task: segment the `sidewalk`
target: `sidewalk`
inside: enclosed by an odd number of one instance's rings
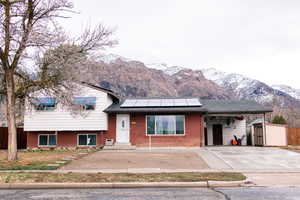
[[[252,182],[256,185],[255,186],[277,187],[286,186],[284,187],[291,186],[300,186],[300,173],[245,173],[244,175],[246,176],[248,181]]]

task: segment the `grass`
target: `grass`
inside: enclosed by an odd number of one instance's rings
[[[289,150],[295,152],[300,153],[300,146],[295,145],[297,146],[289,145],[288,146],[280,147],[282,149]]]
[[[209,173],[191,172],[169,173],[156,173],[138,174],[124,173],[112,174],[106,173],[90,174],[70,173],[66,174],[52,173],[24,173],[0,173],[0,183],[38,183],[43,182],[50,183],[54,182],[59,183],[67,183],[106,182],[189,182],[214,181],[239,181],[247,179],[243,174],[239,173],[223,172]]]
[[[6,160],[7,152],[0,152],[0,170],[53,170],[58,168],[61,166],[46,166],[49,164],[53,164],[57,161],[59,161],[67,157],[69,157],[77,153],[86,151],[88,150],[81,149],[79,150],[44,150],[30,151],[18,152],[18,160],[16,161],[12,161],[10,162]],[[68,163],[67,161],[65,164]]]

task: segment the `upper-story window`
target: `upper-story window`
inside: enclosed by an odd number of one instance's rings
[[[50,98],[44,97],[46,98],[37,98],[31,103],[33,104],[35,109],[39,111],[52,110],[54,110],[56,107],[56,99],[54,98]]]
[[[96,97],[78,97],[74,98],[74,100],[75,104],[79,104],[82,108],[84,110],[95,110],[96,104]]]

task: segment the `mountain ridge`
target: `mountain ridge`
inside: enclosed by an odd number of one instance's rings
[[[130,59],[114,54],[110,54],[103,57],[102,60],[106,65],[116,65],[116,63],[123,63],[130,67],[137,66],[141,67],[145,71],[151,71],[155,74],[165,78],[167,82],[174,84],[175,88],[168,94],[174,96],[183,95],[206,94],[205,98],[224,98],[249,99],[265,104],[270,104],[275,103],[282,107],[289,107],[293,106],[300,107],[300,91],[289,86],[277,85],[269,85],[261,81],[250,78],[240,74],[223,72],[213,68],[206,68],[198,70],[194,70],[187,67],[177,66],[169,66],[165,63],[156,63],[146,64],[140,61]],[[218,90],[222,93],[221,96],[218,92],[214,93],[211,91],[213,89]],[[214,85],[207,81],[211,81],[221,88],[218,88]],[[209,84],[210,88],[207,88],[205,84]],[[184,90],[184,86],[189,89]],[[162,96],[166,95],[163,91]],[[202,84],[202,87],[197,86]],[[226,92],[230,95],[225,95]],[[125,97],[126,95],[120,95]]]

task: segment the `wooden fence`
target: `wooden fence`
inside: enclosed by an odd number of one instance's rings
[[[300,145],[300,128],[287,128],[287,132],[288,144],[291,145]]]
[[[17,131],[17,139],[18,149],[26,149],[27,145],[27,136],[25,132],[24,133],[23,128],[18,128]],[[0,149],[7,149],[8,147],[8,129],[5,127],[0,127]]]

